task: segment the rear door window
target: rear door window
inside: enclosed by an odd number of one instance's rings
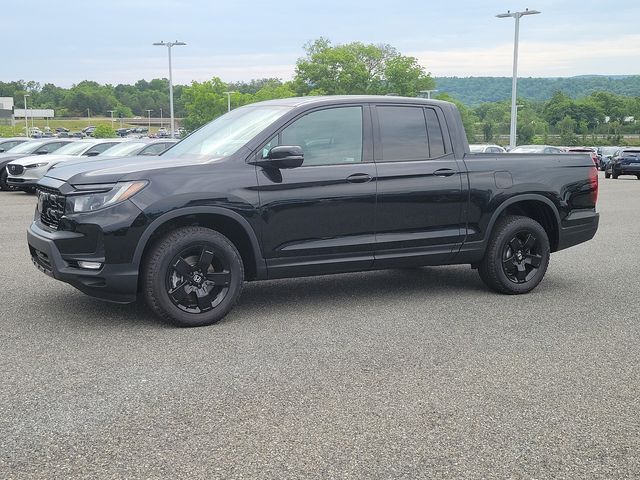
[[[429,158],[429,148],[426,123],[423,108],[410,106],[377,106],[377,111],[380,130],[380,140],[382,147],[381,162],[423,160]]]

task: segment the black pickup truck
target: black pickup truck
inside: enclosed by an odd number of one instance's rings
[[[234,305],[245,281],[424,265],[470,264],[491,289],[508,294],[528,293],[543,279],[551,253],[587,241],[595,235],[599,218],[596,208],[599,178],[589,155],[470,154],[459,113],[451,103],[411,98],[364,96],[298,98],[269,101],[239,108],[213,121],[157,157],[138,157],[70,164],[53,169],[39,183],[37,212],[27,234],[33,263],[44,272],[93,296],[117,302],[133,302],[140,293],[159,317],[182,326],[206,325],[220,320]]]

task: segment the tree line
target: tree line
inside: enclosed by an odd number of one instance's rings
[[[426,90],[439,89],[439,94],[433,98],[452,101],[458,105],[470,141],[495,141],[508,133],[510,121],[510,90],[502,92],[499,100],[474,103],[468,97],[446,89],[447,80],[434,79],[414,57],[403,55],[390,45],[376,45],[357,42],[334,45],[328,39],[320,38],[304,46],[305,55],[297,60],[294,78],[290,82],[272,78],[257,79],[246,82],[225,82],[219,78],[174,87],[175,116],[184,118],[184,126],[190,131],[227,112],[227,92],[231,92],[232,108],[264,100],[309,95],[344,95],[363,94],[421,96]],[[611,143],[619,143],[621,135],[639,133],[640,95],[622,95],[607,90],[606,77],[582,78],[589,85],[605,85],[602,90],[584,90],[584,95],[574,99],[575,88],[568,92],[559,87],[547,100],[528,96],[526,88],[520,88],[518,120],[518,143],[548,143],[551,137],[566,145],[586,143],[589,136],[605,136]],[[150,81],[141,80],[132,85],[104,85],[91,81],[83,81],[69,88],[61,88],[49,83],[43,85],[33,82],[0,82],[0,96],[13,96],[19,109],[24,93],[30,94],[29,105],[35,108],[54,108],[58,117],[96,115],[107,115],[107,111],[114,110],[116,117],[146,116],[149,109],[156,118],[162,110],[168,116],[168,80],[154,79]],[[501,85],[500,79],[478,78],[471,79],[488,90],[492,84]],[[640,85],[639,77],[623,77],[630,92],[634,90],[629,86],[632,78]],[[538,80],[557,80],[556,85],[565,85],[561,79],[533,79]]]

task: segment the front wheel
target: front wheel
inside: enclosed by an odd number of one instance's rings
[[[550,258],[550,249],[549,240],[545,230],[539,223],[529,217],[517,216],[506,216],[497,221],[489,241],[485,255],[478,268],[480,276],[486,285],[498,292],[506,294],[522,294],[533,290],[542,280],[546,272]]]
[[[171,232],[157,242],[146,257],[142,267],[142,291],[148,305],[162,319],[177,326],[188,327],[204,326],[218,322],[231,310],[240,295],[244,278],[244,271],[242,259],[237,249],[224,235],[210,229],[201,227],[184,227]]]

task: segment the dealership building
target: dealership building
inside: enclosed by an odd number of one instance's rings
[[[13,97],[0,97],[0,125],[9,125],[14,126],[17,121],[24,120],[26,115],[27,120],[36,119],[49,119],[54,118],[55,114],[53,109],[26,109],[15,108]]]

